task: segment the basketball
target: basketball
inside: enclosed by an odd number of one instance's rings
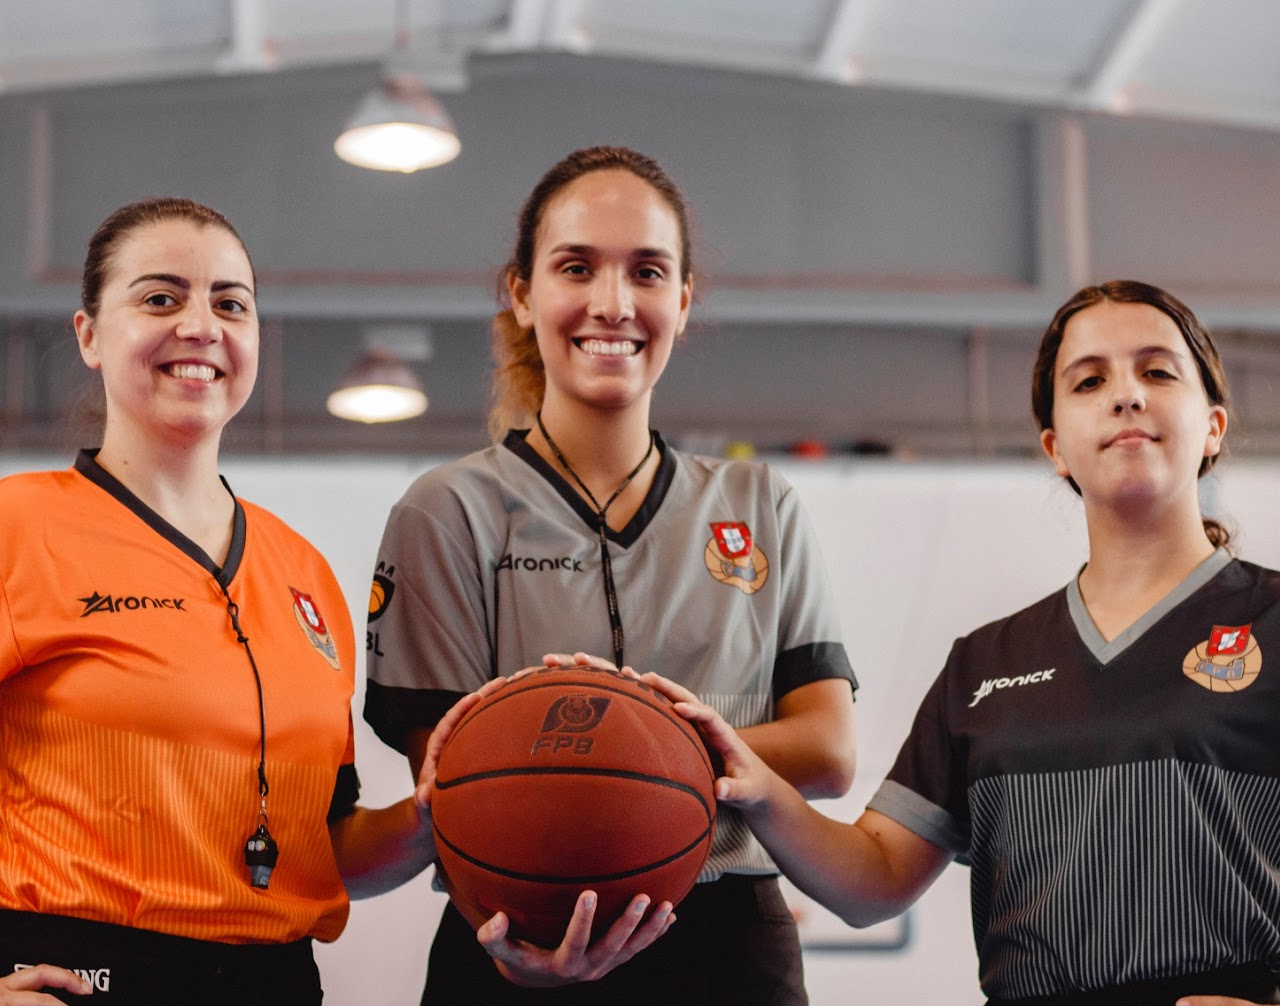
[[[691,889],[710,851],[715,821],[714,775],[710,759],[696,730],[675,712],[670,701],[639,681],[615,672],[577,668],[541,670],[518,679],[480,701],[455,727],[439,757],[430,806],[439,862],[448,889],[459,910],[475,928],[501,909],[510,916],[512,936],[548,947],[559,945],[579,894],[588,888],[598,894],[592,937],[607,929],[638,893],[677,904]]]

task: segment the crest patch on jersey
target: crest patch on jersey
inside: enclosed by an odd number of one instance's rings
[[[1184,674],[1196,683],[1213,692],[1236,692],[1248,687],[1255,681],[1262,667],[1262,653],[1256,638],[1252,636],[1250,623],[1242,626],[1213,626],[1209,638],[1187,654],[1183,666]]]
[[[293,598],[293,610],[298,623],[313,648],[336,670],[340,668],[336,646],[321,614],[312,597],[308,594],[290,587]]]
[[[745,522],[723,521],[710,523],[712,538],[708,541],[704,551],[704,560],[709,572],[718,582],[735,587],[750,596],[763,587],[768,577],[768,562],[764,554],[755,544],[749,527]]]
[[[719,551],[724,558],[734,560],[749,556],[752,550],[752,539],[749,527],[743,522],[714,522],[710,525]]]

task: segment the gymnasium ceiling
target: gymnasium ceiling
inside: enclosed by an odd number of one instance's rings
[[[60,430],[83,376],[66,333],[85,236],[107,208],[135,195],[127,185],[174,185],[229,211],[253,247],[274,338],[238,444],[246,450],[455,452],[481,443],[493,270],[505,254],[512,212],[533,178],[572,143],[591,142],[618,121],[621,138],[661,154],[701,210],[708,284],[694,314],[714,331],[689,339],[660,390],[659,423],[697,445],[741,436],[772,448],[800,439],[879,442],[938,456],[1016,453],[1033,446],[1023,390],[1035,333],[1064,294],[1092,277],[1138,272],[1183,293],[1233,346],[1228,358],[1249,437],[1236,450],[1280,453],[1280,280],[1280,208],[1280,1],[1249,0],[0,0],[0,450],[65,449]],[[334,129],[391,58],[420,72],[461,124],[465,156],[447,167],[392,181],[337,163],[329,149]],[[382,430],[360,430],[324,414],[323,398],[373,322],[431,324],[436,355],[421,368],[433,403],[425,418]],[[795,148],[753,150],[747,119],[758,116]],[[200,118],[245,130],[212,146]],[[690,95],[684,122],[671,116],[675,95]],[[252,111],[242,125],[223,108]],[[505,137],[522,145],[504,162]],[[448,245],[420,240],[444,232]]]
[[[469,55],[556,51],[736,70],[877,87],[1280,129],[1280,4],[1268,0],[627,0],[99,0],[0,1],[0,91],[57,88],[144,79],[273,72],[383,60],[397,43],[442,67],[454,58],[462,75]]]

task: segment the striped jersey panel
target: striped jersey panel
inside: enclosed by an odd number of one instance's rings
[[[999,998],[1034,998],[1065,987],[1083,990],[1213,968],[1242,960],[1280,959],[1280,780],[1169,759],[1074,771],[996,776],[976,780],[970,788],[973,917],[986,992]]]
[[[716,832],[708,862],[699,877],[699,882],[714,880],[725,873],[768,874],[777,873],[777,868],[771,858],[751,832],[737,811],[722,804],[717,807]],[[714,709],[733,727],[739,728],[769,721],[773,713],[771,696],[755,694],[715,694],[699,696],[701,700]]]

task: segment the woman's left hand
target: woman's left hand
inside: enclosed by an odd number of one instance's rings
[[[500,912],[481,926],[477,932],[478,939],[505,978],[515,984],[527,987],[552,987],[598,979],[649,946],[667,931],[675,920],[671,904],[665,901],[645,916],[650,903],[646,896],[637,896],[608,930],[593,943],[589,940],[597,900],[594,892],[584,891],[579,897],[560,946],[552,950],[509,937],[509,917]]]

